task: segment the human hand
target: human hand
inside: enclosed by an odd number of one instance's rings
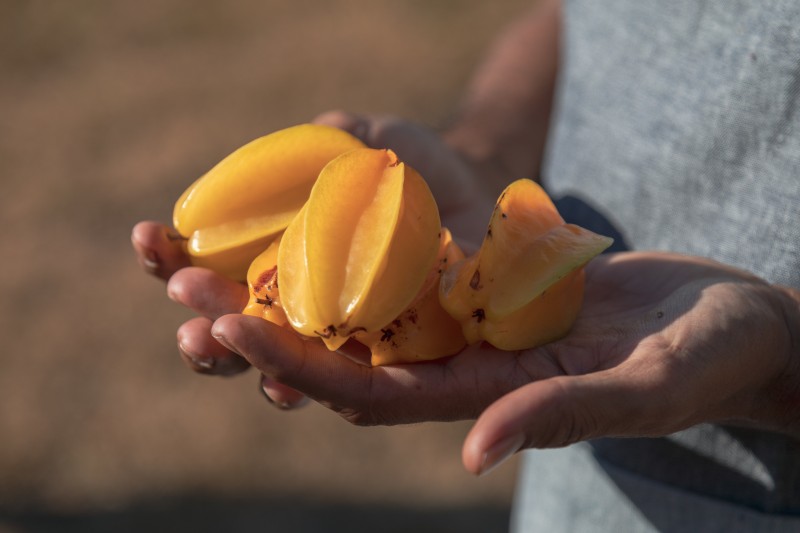
[[[190,266],[190,261],[183,248],[181,238],[170,228],[157,222],[145,221],[137,224],[132,231],[132,243],[140,265],[146,272],[167,282],[167,293],[171,299],[196,312],[198,316],[189,320],[180,326],[177,332],[178,349],[183,360],[193,370],[202,374],[225,376],[237,375],[250,368],[249,363],[217,342],[210,334],[214,320],[226,314],[241,312],[248,299],[248,290],[245,285],[230,280],[208,269]],[[301,394],[262,375],[260,385],[263,393],[269,401],[280,408],[287,409],[303,405],[307,399]]]
[[[360,115],[339,111],[330,111],[317,116],[313,122],[337,127],[349,132],[372,148],[390,148],[398,155],[399,159],[417,170],[426,180],[437,202],[442,220],[442,224],[448,228],[456,238],[480,245],[496,199],[507,183],[497,184],[481,174],[481,170],[471,165],[436,132],[422,125],[391,116]]]
[[[132,240],[140,264],[147,273],[168,281],[167,289],[169,297],[201,315],[182,325],[178,331],[179,350],[185,362],[195,371],[206,374],[225,375],[237,374],[250,367],[245,360],[221,346],[209,334],[212,321],[224,314],[241,312],[248,295],[245,286],[228,280],[210,271],[190,266],[179,236],[167,226],[154,222],[142,222],[133,229]],[[354,115],[339,111],[321,114],[311,122],[334,126],[347,130],[370,146],[391,148],[427,178],[438,201],[444,223],[459,237],[480,242],[495,199],[484,189],[467,164],[432,131],[420,125],[394,118]],[[287,408],[302,404],[302,395],[263,376],[262,388],[269,399],[277,405]]]
[[[433,362],[370,368],[326,349],[317,341],[303,341],[290,332],[253,317],[230,315],[219,318],[212,326],[211,335],[275,381],[299,390],[356,424],[394,424],[433,420],[478,419],[464,444],[463,458],[466,469],[479,474],[524,447],[552,447],[601,436],[651,436],[667,434],[704,421],[739,421],[798,433],[800,406],[800,360],[797,343],[800,320],[797,302],[779,289],[744,273],[704,259],[656,253],[630,253],[598,257],[587,266],[585,305],[571,333],[562,340],[534,349],[508,353],[483,345],[472,346],[453,357]]]

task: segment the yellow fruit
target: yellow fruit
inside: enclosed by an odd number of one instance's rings
[[[281,299],[289,324],[302,335],[321,337],[330,350],[335,350],[356,333],[378,331],[397,317],[412,301],[419,292],[436,260],[441,229],[437,206],[426,183],[416,171],[400,162],[392,151],[363,148],[350,151],[334,159],[321,171],[305,206],[286,229],[278,253]]]
[[[458,261],[464,257],[463,253],[453,241],[450,233],[446,228],[442,228],[439,252],[435,263],[416,298],[400,315],[376,332],[363,332],[354,334],[357,340],[370,348],[372,366],[429,360],[452,355],[463,349],[466,344],[460,324],[443,309],[439,301],[438,290],[441,276],[448,264]]]
[[[210,268],[238,280],[244,280],[250,262],[282,232],[307,200],[311,189],[321,169],[330,161],[342,153],[364,146],[358,139],[339,129],[322,125],[303,124],[278,131],[252,141],[233,152],[188,188],[179,199],[174,208],[173,223],[178,232],[187,239],[187,250],[193,264]]]
[[[283,327],[287,323],[286,316],[281,305],[278,287],[277,266],[278,251],[281,238],[279,237],[263,252],[254,259],[247,272],[247,281],[250,294],[250,300],[242,312],[244,314],[259,317]]]
[[[467,343],[486,341],[503,350],[523,349],[555,340],[568,332],[582,305],[585,263],[609,246],[613,240],[564,222],[547,194],[531,180],[514,181],[499,198],[479,252],[466,259],[446,228],[441,227],[437,206],[425,181],[415,170],[401,162],[393,151],[367,148],[355,138],[339,129],[305,124],[276,132],[240,147],[187,189],[175,205],[174,226],[187,240],[187,250],[194,264],[208,267],[235,279],[247,281],[251,298],[242,312],[291,328],[304,337],[319,337],[331,351],[353,338],[370,349],[372,365],[425,361],[458,353]]]
[[[537,184],[529,180],[518,180],[510,185],[499,198],[491,218],[488,230],[481,247],[476,254],[455,264],[445,272],[440,285],[440,298],[442,306],[461,323],[467,342],[473,343],[484,340],[501,349],[516,350],[537,346],[564,336],[570,329],[582,305],[583,287],[583,265],[610,246],[613,240],[571,224],[565,224],[549,197]]]

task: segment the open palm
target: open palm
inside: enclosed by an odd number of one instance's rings
[[[212,334],[272,379],[303,392],[356,424],[393,424],[432,420],[452,420],[478,417],[494,400],[514,392],[493,409],[549,409],[549,421],[533,434],[528,445],[558,445],[602,434],[663,434],[703,420],[748,417],[749,399],[784,367],[786,360],[764,354],[788,354],[788,337],[772,290],[767,284],[721,265],[694,258],[662,254],[625,253],[596,259],[588,268],[585,306],[571,333],[562,340],[534,349],[508,353],[485,345],[473,345],[454,357],[429,363],[370,368],[339,354],[331,354],[317,341],[302,341],[290,332],[252,318],[235,315],[224,316],[215,323]],[[562,416],[553,416],[554,406],[565,410]]]
[[[365,425],[479,418],[465,444],[465,462],[470,470],[481,471],[486,449],[514,434],[517,447],[548,447],[604,435],[660,435],[709,420],[763,420],[783,392],[796,389],[797,362],[790,359],[792,341],[784,314],[783,293],[753,276],[707,260],[673,254],[629,252],[598,257],[587,266],[585,304],[569,336],[539,348],[514,352],[500,351],[484,344],[471,346],[455,356],[432,362],[372,368],[344,354],[329,352],[320,341],[304,341],[287,329],[279,328],[259,318],[236,314],[246,297],[246,288],[204,269],[168,264],[181,259],[159,225],[145,222],[134,231],[134,241],[141,257],[162,257],[159,273],[169,279],[168,290],[172,298],[201,314],[183,325],[178,334],[182,351],[197,370],[222,374],[239,373],[250,364],[259,370],[281,403],[297,402],[301,394],[320,402],[351,422]]]

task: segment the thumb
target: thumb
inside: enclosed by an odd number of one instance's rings
[[[479,475],[484,474],[524,448],[544,448],[561,447],[576,442],[600,436],[632,434],[635,430],[630,421],[647,419],[640,410],[643,404],[628,380],[621,379],[611,370],[578,376],[560,376],[530,383],[503,396],[488,407],[480,416],[466,438],[462,451],[462,460],[466,470]]]

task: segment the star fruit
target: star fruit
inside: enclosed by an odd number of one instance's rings
[[[249,300],[242,312],[243,314],[260,317],[279,326],[283,326],[287,324],[286,316],[282,306],[279,291],[277,273],[277,260],[281,237],[278,237],[260,254],[255,258],[249,267],[246,275],[249,292]]]
[[[189,187],[174,205],[173,224],[178,233],[187,240],[185,249],[194,265],[210,268],[236,280],[244,280],[251,261],[261,252],[285,229],[307,200],[311,189],[320,171],[330,160],[347,151],[364,146],[357,138],[337,128],[310,124],[301,124],[272,133],[249,142],[226,157]]]
[[[480,248],[475,254],[452,265],[443,275],[440,286],[440,299],[444,309],[461,323],[464,335],[470,344],[484,340],[502,350],[518,350],[538,346],[555,340],[567,334],[581,309],[584,285],[584,265],[612,244],[613,240],[572,224],[565,223],[546,192],[532,180],[523,179],[514,182],[501,194],[492,213],[488,229]]]
[[[439,301],[439,285],[441,276],[448,263],[452,263],[464,257],[462,251],[452,240],[451,234],[446,228],[442,228],[440,243],[436,259],[421,288],[410,304],[386,325],[375,331],[359,331],[351,333],[353,341],[363,344],[370,353],[372,366],[429,360],[455,354],[466,346],[460,325],[442,307]],[[247,275],[250,298],[242,313],[248,315],[257,316],[280,326],[289,327],[283,306],[278,278],[277,254],[280,243],[280,238],[253,261]]]
[[[371,354],[371,365],[426,361],[459,353],[465,345],[485,341],[505,351],[531,348],[567,335],[582,306],[585,264],[613,243],[611,239],[565,222],[544,190],[529,179],[513,182],[498,199],[480,250],[467,258],[440,222],[438,208],[424,179],[390,150],[368,148],[345,132],[324,126],[300,125],[267,135],[235,151],[190,187],[175,204],[175,227],[187,240],[187,250],[194,264],[206,266],[235,279],[246,280],[251,297],[242,312],[294,330],[303,337],[321,339],[330,351],[339,349],[346,341],[362,343]]]
[[[449,244],[449,233],[443,235],[437,206],[425,181],[414,169],[402,163],[392,151],[366,148],[351,151],[336,158],[322,170],[306,204],[285,231],[279,247],[277,266],[281,305],[291,326],[302,335],[321,338],[329,349],[335,350],[352,337],[376,347],[374,362],[385,363],[411,357],[408,353],[389,355],[391,344],[380,346],[395,336],[394,345],[399,346],[401,338],[421,338],[420,330],[411,327],[430,307],[439,308],[438,297],[432,297]],[[463,347],[463,340],[457,334],[432,353],[418,353],[415,358],[449,355]],[[441,324],[428,321],[429,333],[437,338],[449,335],[448,331],[438,329]],[[455,322],[442,311],[441,317],[458,334]],[[414,302],[426,305],[413,307]]]

